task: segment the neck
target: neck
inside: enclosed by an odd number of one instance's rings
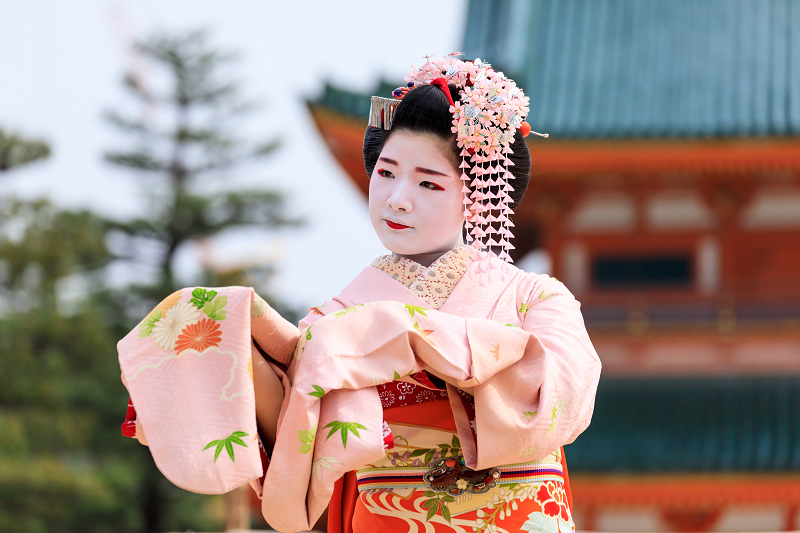
[[[461,244],[456,244],[455,246],[448,248],[426,253],[408,255],[400,254],[392,254],[415,261],[425,267],[428,267],[444,254]]]

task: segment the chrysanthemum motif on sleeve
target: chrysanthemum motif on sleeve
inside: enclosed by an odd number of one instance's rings
[[[201,311],[190,302],[183,302],[169,309],[166,314],[153,325],[152,330],[152,339],[163,351],[171,351],[175,349],[175,345],[179,335],[184,328],[198,321],[202,315]]]
[[[216,321],[206,318],[195,324],[189,325],[183,329],[177,339],[175,346],[176,353],[179,354],[188,349],[193,349],[199,352],[203,352],[207,348],[218,345],[221,340],[221,332],[219,324]]]
[[[192,298],[186,302],[179,303],[183,291],[176,292],[160,303],[139,326],[139,338],[151,338],[160,349],[169,352],[174,351],[178,354],[191,349],[200,352],[214,346],[218,346],[221,340],[221,330],[217,322],[226,319],[227,295],[218,295],[217,291],[198,288],[192,292]]]

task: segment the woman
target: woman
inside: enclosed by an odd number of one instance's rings
[[[531,161],[523,138],[527,100],[513,82],[479,61],[464,63],[454,55],[428,61],[405,78],[409,86],[395,91],[400,103],[373,99],[373,111],[364,142],[365,167],[370,176],[369,217],[382,243],[393,253],[376,259],[338,296],[316,308],[300,323],[300,331],[264,337],[254,321],[252,334],[262,351],[252,350],[257,428],[273,459],[256,489],[262,493],[262,509],[268,522],[281,532],[308,529],[329,506],[329,531],[362,533],[376,531],[573,531],[562,445],[572,442],[590,421],[601,366],[585,331],[578,304],[562,283],[548,276],[525,273],[508,264],[513,211],[526,189]]]

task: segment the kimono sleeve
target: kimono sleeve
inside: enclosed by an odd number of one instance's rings
[[[474,390],[474,420],[467,425],[462,421],[470,419],[469,410],[461,406],[462,402],[451,401],[468,466],[480,469],[498,465],[542,459],[560,447],[573,441],[590,423],[600,370],[600,361],[588,338],[578,303],[565,286],[553,278],[523,273],[513,301],[509,299],[499,304],[493,319],[473,322],[496,334],[486,342],[495,342],[498,349],[488,360],[491,364],[499,352],[501,360],[510,356],[514,363],[480,380]],[[498,325],[498,315],[510,321],[511,313],[517,315],[516,323],[521,326],[504,328],[525,334],[527,341],[522,348],[510,346],[508,333],[489,328],[491,323]],[[473,367],[486,364],[486,350],[473,351]],[[476,336],[473,328],[469,340],[472,346],[485,335]],[[475,442],[469,442],[470,427],[474,428]]]
[[[538,388],[538,401],[525,416],[540,435],[538,441],[543,442],[548,450],[573,442],[589,425],[594,406],[595,395],[600,375],[601,363],[587,333],[578,302],[562,282],[548,276],[535,276],[536,280],[527,301],[519,310],[524,316],[522,328],[538,337],[545,350],[544,363],[539,378],[541,382]]]

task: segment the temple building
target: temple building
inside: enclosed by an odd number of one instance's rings
[[[530,98],[529,124],[551,138],[528,137],[534,167],[526,196],[515,216],[515,260],[526,270],[551,274],[563,281],[582,303],[583,316],[604,367],[590,428],[566,449],[578,530],[607,531],[775,531],[800,529],[800,0],[470,0],[462,47],[468,60],[479,57],[516,80]],[[330,86],[308,106],[328,147],[366,196],[368,184],[361,153],[371,94],[388,96],[403,80],[384,81],[368,95]]]

